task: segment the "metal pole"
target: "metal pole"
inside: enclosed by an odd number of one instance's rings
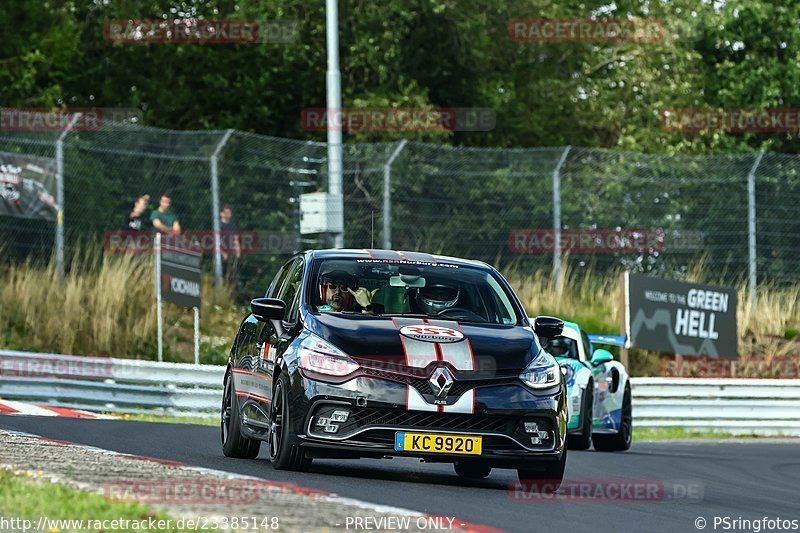
[[[755,314],[756,310],[757,261],[756,220],[755,175],[756,171],[764,155],[763,151],[758,153],[755,161],[748,175],[748,224],[749,246],[749,292],[751,312]]]
[[[558,288],[560,281],[562,265],[562,253],[560,237],[561,237],[561,186],[560,171],[570,151],[571,146],[567,146],[564,150],[553,172],[552,178],[553,192],[553,219],[554,241],[553,272],[554,270],[554,286]]]
[[[158,361],[163,363],[163,342],[162,309],[161,278],[161,234],[157,232],[155,236],[154,247],[154,258],[155,264],[154,268],[155,278],[155,288],[157,304],[157,347]]]
[[[382,247],[385,249],[392,249],[391,236],[391,222],[392,214],[391,210],[392,206],[391,197],[391,168],[395,160],[400,154],[407,144],[407,140],[403,139],[392,153],[384,167],[383,200],[383,224]]]
[[[56,191],[57,213],[55,242],[56,254],[56,271],[61,280],[64,276],[64,226],[63,219],[64,197],[64,171],[63,142],[66,136],[73,126],[76,121],[81,115],[81,113],[75,113],[65,128],[60,134],[56,141],[55,149],[56,157]]]
[[[194,360],[195,364],[199,364],[199,339],[200,335],[199,328],[199,307],[193,307],[194,315]]]
[[[336,206],[334,215],[336,224],[342,230],[334,234],[334,247],[341,249],[344,245],[343,175],[342,162],[341,77],[339,69],[338,9],[337,0],[326,0],[327,63],[327,113],[328,117],[327,132],[328,162],[328,193],[333,197]]]
[[[216,147],[210,159],[211,173],[212,213],[212,227],[214,235],[214,265],[215,287],[221,287],[222,279],[222,267],[221,254],[220,221],[219,217],[220,209],[218,166],[218,156],[233,132],[233,129],[228,129]]]

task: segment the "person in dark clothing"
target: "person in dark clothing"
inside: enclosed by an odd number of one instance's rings
[[[238,230],[232,218],[232,209],[230,205],[224,205],[220,212],[220,250],[223,268],[223,274],[226,278],[233,279],[235,276],[236,268],[241,255],[241,245],[238,234]]]
[[[150,196],[146,194],[141,196],[136,200],[132,209],[128,215],[127,220],[122,229],[130,231],[140,231],[147,229],[144,225],[147,219],[144,215],[144,213],[147,208],[149,202]]]

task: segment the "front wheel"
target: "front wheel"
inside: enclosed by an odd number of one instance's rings
[[[257,457],[260,449],[261,441],[241,436],[241,421],[232,373],[228,372],[225,379],[225,385],[221,410],[221,437],[224,456],[239,458],[253,459]]]
[[[274,468],[278,470],[289,470],[300,471],[307,470],[311,463],[311,459],[305,457],[304,451],[298,446],[297,439],[291,428],[289,392],[290,388],[290,382],[286,373],[281,373],[275,386],[270,417],[269,457]]]
[[[632,411],[630,386],[628,382],[625,387],[621,412],[621,421],[619,431],[615,434],[593,434],[592,440],[595,450],[600,451],[624,451],[630,449],[632,438]]]
[[[567,448],[565,447],[559,461],[547,463],[543,469],[525,468],[518,468],[518,477],[521,484],[528,488],[534,488],[543,493],[555,493],[561,486],[564,476],[567,459]]]
[[[592,381],[589,382],[583,396],[581,410],[581,421],[582,431],[578,434],[568,435],[567,440],[568,445],[571,449],[582,450],[587,450],[591,445],[593,417],[593,390],[594,386]]]

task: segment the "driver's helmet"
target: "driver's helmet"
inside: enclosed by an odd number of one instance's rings
[[[434,283],[420,288],[417,296],[417,302],[423,312],[430,315],[438,314],[445,310],[454,306],[458,300],[460,293],[458,287],[442,283]]]
[[[328,301],[329,292],[336,300],[335,307],[346,308],[350,307],[352,303],[352,295],[347,289],[355,290],[358,285],[358,281],[357,277],[347,272],[340,270],[322,273],[319,279],[319,293],[322,303],[332,303]]]
[[[563,337],[557,337],[549,340],[547,347],[547,351],[554,356],[565,357],[569,357],[570,346],[570,342]]]

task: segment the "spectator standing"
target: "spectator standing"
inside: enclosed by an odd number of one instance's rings
[[[238,262],[241,256],[241,245],[238,234],[238,230],[232,218],[232,209],[230,205],[223,205],[220,214],[220,247],[223,269],[223,276],[231,280],[234,278]]]
[[[150,196],[147,194],[141,196],[136,200],[132,209],[128,215],[127,223],[123,226],[123,230],[132,231],[143,231],[143,225],[145,220],[144,213],[149,203]]]
[[[177,217],[171,209],[171,197],[169,193],[163,193],[160,199],[158,209],[151,213],[150,219],[155,229],[161,233],[177,235],[181,233],[181,227]]]

